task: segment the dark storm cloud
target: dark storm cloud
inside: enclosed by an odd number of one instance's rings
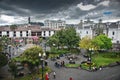
[[[66,9],[70,6],[71,6],[80,2],[82,0],[3,0],[2,2],[10,6],[14,5],[18,7],[27,9],[31,10],[35,12],[46,13],[51,12],[55,12],[64,8],[65,9]]]
[[[120,1],[118,0],[109,0],[110,1],[109,6],[105,6],[100,4],[101,2],[108,1],[108,0],[0,0],[0,12],[1,16],[2,14],[10,16],[29,17],[27,16],[31,16],[34,20],[45,19],[55,19],[53,18],[62,19],[68,20],[73,19],[81,19],[86,18],[88,17],[93,19],[102,17],[103,16],[103,12],[108,11],[112,11],[112,15],[115,16],[116,16],[120,17],[120,11],[119,13],[120,9]],[[82,3],[82,6],[85,7],[87,5],[93,5],[94,8],[90,9],[90,10],[88,9],[87,11],[78,7],[78,3],[79,4]]]

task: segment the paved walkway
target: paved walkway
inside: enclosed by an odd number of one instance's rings
[[[12,80],[12,76],[10,72],[8,70],[8,65],[5,66],[0,69],[0,76],[2,76],[2,78],[0,78],[0,80]]]
[[[112,67],[105,68],[102,70],[101,71],[99,70],[95,72],[89,72],[81,69],[67,68],[62,68],[64,67],[60,68],[56,68],[54,65],[55,62],[50,60],[49,61],[49,66],[53,69],[51,70],[56,72],[56,79],[53,79],[53,73],[54,72],[50,73],[49,78],[50,76],[50,80],[69,80],[69,79],[72,75],[73,79],[74,80],[119,80],[120,78],[120,74],[119,69],[120,71],[120,66]],[[64,58],[60,59],[63,60],[64,60]]]
[[[8,65],[5,66],[0,69],[0,77],[1,75],[0,80],[12,80],[12,76],[10,72],[8,70],[9,66],[8,68]],[[33,44],[29,44],[25,45],[25,46],[20,48],[20,49],[25,50],[28,48],[32,47],[33,46],[35,45]],[[19,56],[23,51],[19,53],[18,53],[12,57],[14,57]],[[25,72],[29,70],[24,69],[27,70]]]

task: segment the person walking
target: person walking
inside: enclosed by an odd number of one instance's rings
[[[69,80],[73,80],[72,76],[71,78],[70,76]]]
[[[45,80],[49,80],[49,76],[48,73],[46,73],[45,78]]]
[[[54,70],[53,75],[54,80],[56,77],[56,72]]]

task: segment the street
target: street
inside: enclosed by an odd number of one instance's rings
[[[54,62],[53,61],[49,61],[49,65],[52,69],[52,70],[56,72],[56,79],[53,79],[53,73],[54,72],[50,73],[50,80],[69,80],[70,76],[71,78],[72,76],[73,80],[120,80],[120,71],[119,73],[120,69],[120,64],[119,66],[111,67],[104,68],[101,70],[99,70],[95,72],[91,72],[84,70],[80,69],[68,68],[62,68],[64,67],[60,68],[57,68],[54,66]]]
[[[91,72],[84,70],[76,68],[77,69],[73,68],[66,68],[64,67],[58,68],[57,69],[54,65],[55,62],[50,60],[49,58],[48,60],[48,65],[52,70],[53,71],[49,74],[50,80],[69,80],[70,76],[71,78],[72,76],[73,80],[120,80],[120,71],[119,73],[120,69],[120,65],[118,66],[112,67],[108,67],[101,69],[103,70],[94,71],[96,72]],[[20,55],[24,50],[33,45],[27,45],[18,49],[20,50],[17,52],[20,52],[13,56],[14,57]],[[80,60],[76,61],[77,63],[81,63],[80,62],[85,60],[85,58],[83,58],[80,54],[79,56]],[[53,74],[54,70],[56,73],[56,79],[53,79]],[[65,60],[65,57],[61,57],[61,60]],[[7,75],[6,73],[8,72],[5,72],[6,76]],[[14,50],[17,51],[17,49]],[[64,61],[67,62],[69,61]]]

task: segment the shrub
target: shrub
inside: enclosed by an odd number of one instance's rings
[[[89,69],[91,65],[91,69],[93,67],[97,67],[95,63],[90,63],[92,64],[85,62],[87,63],[80,64],[80,65],[82,69],[89,70]]]

